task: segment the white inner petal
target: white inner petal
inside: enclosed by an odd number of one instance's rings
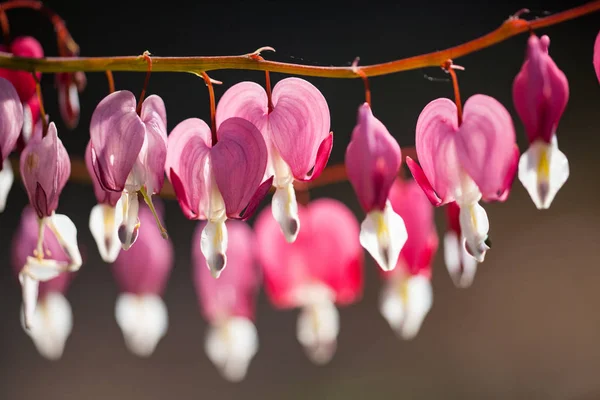
[[[118,237],[122,245],[122,250],[128,250],[136,241],[139,233],[140,223],[138,216],[139,208],[138,192],[129,192],[124,190],[120,199],[122,207],[122,222],[118,229]]]
[[[58,214],[53,214],[48,220],[48,225],[49,227],[55,235],[59,243],[69,258],[70,262],[67,267],[69,271],[76,271],[82,266],[82,260],[77,241],[77,230],[74,223],[66,215]]]
[[[14,176],[11,165],[10,160],[6,159],[3,163],[3,167],[0,173],[0,212],[3,212],[6,206],[7,198],[14,181]]]
[[[398,258],[402,248],[406,242],[408,236],[403,219],[397,214],[393,210],[388,200],[383,211],[376,210],[369,212],[361,225],[360,238],[360,243],[371,255],[383,270],[388,271],[393,270],[396,266]]]
[[[330,361],[334,354],[337,346],[337,337],[339,333],[339,313],[333,302],[325,299],[319,302],[315,302],[305,305],[301,310],[297,320],[297,339],[303,346],[308,357],[316,364],[324,364]]]
[[[272,213],[274,218],[278,223],[285,238],[288,243],[292,243],[296,240],[300,227],[300,222],[298,214],[298,208],[293,183],[290,183],[283,187],[277,187],[272,199]]]
[[[489,226],[489,222],[485,210],[477,203],[472,203],[468,204],[459,204],[460,208],[459,219],[461,231],[465,239],[465,250],[479,262],[483,262],[487,251],[491,248],[486,244],[488,238]]]
[[[448,231],[444,236],[444,258],[447,269],[454,283],[458,287],[465,288],[470,286],[472,284],[477,268],[477,261],[465,250],[465,238],[461,237],[459,241],[456,233],[452,231]]]
[[[214,278],[218,278],[223,269],[225,268],[227,260],[226,252],[228,243],[228,235],[225,223],[227,218],[225,204],[221,194],[216,184],[214,174],[211,178],[211,184],[207,216],[208,220],[206,225],[202,232],[200,245],[202,253],[207,261],[207,264]]]
[[[44,299],[40,301],[30,320],[29,329],[26,328],[24,318],[20,319],[26,332],[32,339],[37,349],[42,356],[51,360],[57,360],[62,356],[66,341],[72,331],[73,321],[71,306],[64,296],[59,293],[53,292],[47,294]]]
[[[115,316],[117,323],[122,331],[127,348],[133,353],[141,357],[147,357],[152,354],[161,338],[165,336],[168,328],[168,314],[166,306],[160,296],[152,294],[140,295],[136,295],[128,293],[122,293],[117,299],[115,311]]]
[[[550,144],[538,140],[532,143],[527,151],[521,155],[518,167],[518,175],[519,179],[528,192],[532,200],[538,209],[545,209],[549,208],[558,191],[564,184],[568,178],[569,174],[569,164],[566,156],[558,148],[556,135],[554,135]]]
[[[23,103],[23,118],[22,137],[25,144],[27,144],[33,133],[34,123],[31,108],[27,103]]]
[[[256,328],[251,320],[241,317],[231,317],[217,325],[211,325],[208,330],[205,341],[205,351],[208,357],[219,370],[223,377],[228,380],[234,382],[241,381],[246,375],[249,364],[252,359],[257,352],[258,348],[258,336]]]
[[[121,245],[118,234],[118,229],[122,222],[122,207],[119,201],[115,207],[105,204],[98,204],[92,208],[90,215],[89,227],[97,245],[100,255],[105,262],[110,263],[115,261],[121,249]]]

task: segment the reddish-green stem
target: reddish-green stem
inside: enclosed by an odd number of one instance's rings
[[[149,82],[152,71],[153,65],[152,59],[147,51],[141,56],[143,57],[147,64],[147,69],[144,83],[139,99],[136,110],[138,115],[140,115],[142,106],[145,96]],[[114,86],[113,89],[114,91]]]
[[[213,147],[217,142],[216,115],[216,104],[213,83],[210,77],[204,72],[202,72],[201,75],[205,82],[207,86],[209,94],[211,126],[212,142]]]
[[[38,98],[39,104],[40,118],[42,122],[43,130],[43,136],[45,136],[47,132],[48,128],[48,123],[47,116],[45,111],[42,93],[41,86],[40,82],[35,72],[32,74],[36,83],[36,93]]]
[[[108,83],[109,89],[109,93],[113,93],[115,90],[115,86],[114,79],[112,71],[106,70],[108,71],[105,71]]]
[[[442,67],[444,69],[450,74],[453,86],[456,108],[457,106],[457,112],[458,126],[462,125],[462,118],[463,116],[461,99],[457,76],[455,69],[453,65],[452,60],[447,60]]]

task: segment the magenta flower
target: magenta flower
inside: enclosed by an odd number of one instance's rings
[[[466,249],[477,261],[482,262],[489,247],[486,243],[489,229],[489,223],[486,212],[478,203],[480,199],[487,201],[502,201],[507,198],[516,170],[519,155],[515,137],[514,127],[509,112],[496,100],[486,95],[476,94],[465,102],[462,126],[458,126],[456,104],[450,100],[443,98],[434,100],[428,104],[420,114],[416,129],[416,151],[421,166],[407,156],[407,163],[413,176],[433,205],[438,206],[456,201],[460,208],[460,225],[466,240]]]
[[[8,155],[14,150],[22,128],[23,122],[23,108],[20,102],[17,92],[10,81],[0,77],[0,212],[4,211],[8,194],[13,184],[14,178],[10,161],[8,159]]]
[[[361,225],[360,238],[361,245],[369,252],[383,270],[389,271],[395,267],[401,250],[407,238],[406,228],[402,219],[392,208],[388,200],[388,195],[401,166],[401,151],[399,145],[380,121],[373,116],[370,106],[366,103],[359,107],[357,124],[353,131],[351,140],[346,151],[345,162],[348,178],[353,187],[361,206],[367,215]]]
[[[467,251],[465,245],[465,238],[461,231],[460,222],[460,207],[454,202],[446,204],[446,213],[447,221],[446,232],[444,236],[444,260],[448,271],[456,287],[467,288],[472,284],[477,270],[478,263]]]
[[[330,117],[328,105],[324,97],[318,89],[306,80],[294,77],[281,80],[273,87],[271,105],[264,88],[254,82],[242,82],[233,86],[222,96],[217,107],[216,118],[218,127],[230,117],[241,117],[253,123],[261,132],[267,144],[269,155],[269,162],[265,177],[274,176],[273,185],[276,190],[272,200],[272,210],[287,240],[292,243],[297,236],[300,228],[300,221],[297,214],[297,204],[293,184],[294,180],[309,181],[319,176],[327,164],[333,143],[333,136],[330,130]]]
[[[161,298],[174,263],[174,253],[172,244],[169,239],[163,239],[159,231],[155,229],[145,229],[140,231],[136,244],[128,251],[121,251],[113,265],[113,273],[121,291],[116,303],[115,314],[117,322],[123,333],[126,345],[131,352],[141,357],[146,357],[152,354],[161,338],[166,334],[168,327],[168,315],[166,306]],[[141,223],[153,224],[154,219],[153,214],[148,207],[141,206],[139,210],[139,216]]]
[[[40,226],[36,213],[31,207],[26,207],[23,212],[18,230],[13,238],[12,249],[12,263],[15,270],[19,275],[21,283],[29,281],[28,269],[34,264],[38,264],[38,268],[41,272],[44,267],[49,267],[45,274],[50,277],[41,284],[23,285],[23,301],[21,319],[24,330],[32,339],[39,353],[46,358],[54,360],[62,356],[65,343],[72,330],[72,314],[70,305],[64,295],[73,274],[52,272],[52,263],[64,266],[68,265],[71,261],[51,226]],[[52,260],[43,260],[43,257],[52,257]],[[41,240],[38,235],[41,228],[42,232]],[[40,259],[46,262],[41,264]]]
[[[400,254],[397,267],[394,271],[384,273],[385,285],[381,292],[380,311],[393,330],[403,339],[413,339],[419,331],[424,319],[432,306],[433,294],[431,284],[432,264],[438,245],[438,239],[434,219],[434,209],[417,183],[413,181],[405,182],[397,179],[391,188],[389,195],[389,200],[393,208],[404,220],[408,234],[408,238]]]
[[[96,242],[100,255],[105,262],[110,263],[115,261],[121,249],[121,243],[118,234],[120,226],[123,220],[123,207],[120,200],[121,196],[121,192],[107,191],[103,188],[94,171],[92,161],[91,140],[86,147],[85,158],[86,166],[92,182],[94,191],[98,204],[92,208],[89,221],[89,228]]]
[[[299,215],[303,223],[303,227],[294,243],[287,242],[270,210],[266,208],[258,217],[255,226],[258,244],[259,258],[264,275],[266,293],[274,306],[278,308],[302,308],[297,323],[297,337],[311,360],[320,364],[328,362],[334,354],[339,330],[339,315],[335,305],[343,305],[353,303],[361,297],[363,284],[363,253],[359,240],[359,227],[354,215],[343,203],[330,199],[322,199],[312,202],[308,207],[299,207]]]
[[[21,176],[31,204],[37,215],[39,229],[37,246],[33,256],[28,257],[26,263],[20,273],[20,279],[23,291],[23,300],[25,311],[25,325],[29,326],[33,315],[39,282],[53,279],[61,273],[68,271],[76,271],[81,267],[82,261],[77,242],[77,229],[68,216],[54,213],[58,205],[59,196],[67,181],[70,174],[70,161],[67,152],[58,136],[55,124],[51,121],[46,136],[42,137],[42,126],[41,122],[36,126],[33,136],[21,154],[20,163]],[[44,227],[48,227],[52,232],[68,258],[68,262],[54,259],[52,253],[48,254],[43,251]]]
[[[138,192],[142,193],[147,203],[152,207],[150,196],[161,191],[164,180],[164,169],[167,152],[166,113],[163,100],[154,94],[143,101],[139,116],[136,110],[137,105],[135,97],[130,91],[117,91],[110,94],[99,103],[92,116],[90,127],[91,151],[92,166],[100,184],[105,191],[122,192],[123,222],[119,229],[119,238],[125,251],[136,241],[139,227],[138,212]]]
[[[203,231],[200,246],[213,276],[218,277],[227,262],[226,252],[228,239],[225,223],[226,219],[246,219],[252,215],[272,184],[272,178],[262,182],[267,163],[267,150],[264,140],[256,127],[246,120],[239,118],[231,118],[221,123],[217,131],[218,141],[213,147],[211,137],[211,130],[205,122],[195,117],[180,122],[169,135],[168,153],[165,168],[167,175],[172,183],[181,208],[187,218],[199,220],[209,220]]]
[[[228,221],[226,224],[230,243],[226,251],[229,267],[220,275],[219,279],[213,279],[207,265],[206,259],[198,246],[193,246],[192,254],[194,266],[193,274],[195,287],[202,312],[210,324],[205,340],[205,351],[209,358],[225,378],[231,381],[240,381],[245,377],[248,366],[258,349],[258,337],[256,328],[253,322],[255,318],[255,302],[260,282],[259,271],[255,263],[256,245],[253,230],[246,224],[239,221]],[[194,236],[194,243],[200,242],[205,223],[197,225]]]
[[[538,209],[547,209],[550,205],[558,191],[565,183],[569,175],[569,166],[567,158],[558,148],[556,133],[558,123],[566,107],[569,96],[569,88],[567,79],[563,72],[558,68],[548,53],[550,41],[547,35],[540,38],[534,35],[530,35],[528,42],[526,59],[513,84],[513,101],[517,112],[524,125],[530,145],[528,149],[521,157],[518,168],[518,177]]]
[[[599,78],[598,79],[600,83],[600,32],[599,32],[596,38],[594,46],[593,59],[593,63],[597,78]]]
[[[80,71],[73,73],[60,73],[56,74],[56,85],[58,93],[59,105],[60,114],[65,124],[69,129],[73,129],[78,125],[80,114],[80,108],[79,95],[84,89],[87,83],[86,75]]]

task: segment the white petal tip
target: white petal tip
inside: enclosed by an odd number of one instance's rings
[[[337,340],[332,341],[319,343],[313,346],[305,346],[304,349],[305,353],[311,362],[316,365],[326,365],[332,360],[337,348]]]
[[[360,236],[360,243],[369,253],[375,260],[382,270],[386,271],[390,271],[395,268],[402,248],[406,242],[408,236],[403,219],[393,211],[393,210],[388,200],[383,211],[376,210],[369,212],[361,225]]]
[[[282,187],[277,187],[272,199],[272,213],[274,218],[278,223],[285,238],[288,243],[293,243],[297,238],[300,228],[300,223],[298,215],[298,210],[296,197],[292,182]]]

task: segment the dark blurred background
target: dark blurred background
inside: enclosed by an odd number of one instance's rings
[[[548,211],[538,211],[517,179],[508,203],[487,205],[494,244],[470,289],[455,289],[445,269],[440,249],[434,262],[434,305],[417,338],[409,343],[398,340],[378,312],[379,280],[375,264],[367,259],[364,298],[360,303],[342,309],[338,352],[331,363],[320,368],[309,363],[295,337],[296,311],[275,312],[261,292],[257,320],[261,347],[244,382],[234,385],[223,380],[203,352],[205,322],[201,319],[191,281],[191,234],[196,224],[183,218],[176,201],[166,201],[166,225],[176,246],[176,263],[165,296],[170,315],[170,330],[150,359],[138,359],[127,351],[113,314],[117,291],[108,265],[102,263],[86,224],[95,200],[90,186],[69,183],[63,193],[58,211],[69,215],[77,225],[86,262],[67,295],[74,311],[74,329],[61,360],[53,363],[41,358],[19,324],[20,290],[10,267],[10,241],[27,198],[18,181],[13,188],[6,211],[1,216],[0,317],[0,399],[88,400],[120,399],[137,400],[209,398],[239,399],[559,399],[588,400],[600,398],[600,269],[598,246],[600,230],[598,161],[600,90],[592,65],[593,42],[600,26],[598,13],[538,31],[551,36],[550,54],[570,80],[571,98],[558,130],[559,146],[569,159],[572,174]],[[47,1],[63,17],[85,56],[135,55],[147,50],[156,56],[223,55],[248,53],[264,45],[274,46],[278,53],[263,55],[269,59],[315,65],[349,65],[357,55],[367,65],[445,48],[487,33],[516,11],[527,6],[535,18],[580,4],[584,2],[525,0],[464,4],[440,0],[387,3],[345,1],[341,6],[303,2],[163,2],[111,1]],[[433,98],[452,95],[450,82],[429,81],[426,76],[447,79],[437,67],[371,79],[374,111],[402,145],[414,145],[414,127],[420,110]],[[526,147],[522,125],[515,115],[511,97],[512,80],[523,62],[526,34],[455,61],[467,69],[459,74],[463,98],[481,92],[499,99],[513,114],[522,151]],[[200,78],[184,74],[155,73],[151,78],[149,92],[162,95],[167,107],[169,129],[187,117],[209,118],[206,88]],[[341,163],[359,105],[364,99],[361,80],[310,79],[328,98],[336,140],[330,163]],[[96,104],[108,93],[104,73],[88,74],[88,89],[81,95],[82,119],[76,131],[66,131],[59,117],[53,76],[43,76],[43,89],[48,112],[58,124],[59,134],[72,156],[81,156],[88,139],[89,120]],[[55,37],[48,21],[31,11],[13,11],[9,13],[13,34],[32,34],[41,40],[48,55],[56,55]],[[312,190],[311,198],[327,196],[342,200],[363,218],[348,182]],[[217,97],[239,80],[264,81],[260,72],[220,71],[210,75],[225,83],[216,89]],[[117,88],[140,92],[144,74],[115,73]],[[444,232],[443,210],[436,212],[439,233]]]

